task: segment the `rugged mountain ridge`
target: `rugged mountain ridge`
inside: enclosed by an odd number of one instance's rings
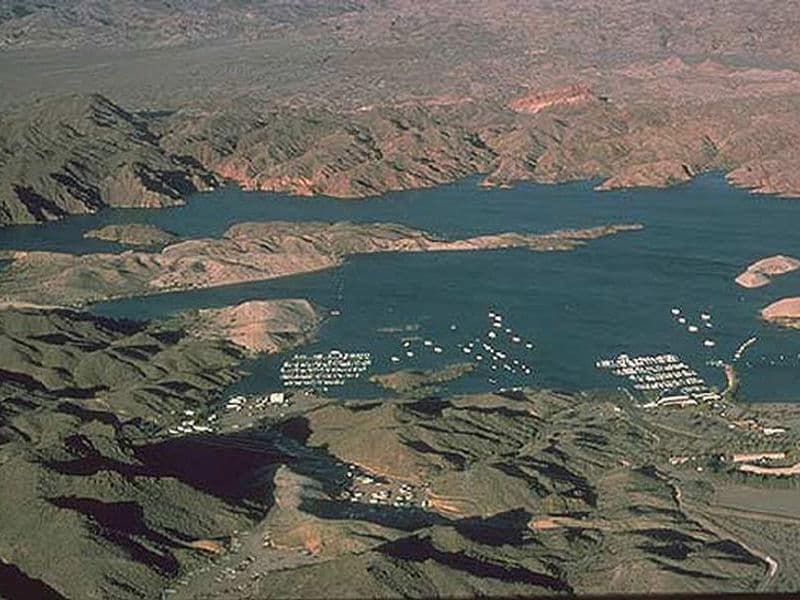
[[[621,104],[596,98],[579,86],[519,97],[523,105],[537,107],[520,112],[500,102],[468,100],[378,106],[351,112],[336,112],[325,109],[273,107],[235,100],[209,110],[189,107],[177,111],[133,113],[98,95],[56,97],[0,116],[0,224],[46,221],[99,210],[107,206],[161,207],[180,204],[187,194],[231,181],[246,189],[359,199],[391,191],[433,186],[482,173],[484,186],[507,186],[523,180],[555,182],[591,178],[605,178],[599,189],[673,185],[710,170],[724,170],[732,184],[788,197],[800,195],[794,148],[800,137],[800,127],[794,118],[800,106],[797,95],[780,93],[758,98],[723,99],[687,106],[655,106],[641,102]]]
[[[349,0],[333,3],[317,0],[302,0],[269,2],[188,0],[139,2],[127,0],[76,1],[4,0],[0,4],[0,50],[33,47],[67,48],[85,46],[142,46],[169,47],[193,42],[235,38],[256,38],[264,35],[264,30],[287,24],[322,18],[363,9],[366,2]]]
[[[216,178],[189,158],[165,152],[143,118],[125,110],[99,94],[60,96],[36,102],[29,107],[0,115],[0,224],[27,223],[60,219],[67,215],[94,212],[104,207],[161,207],[181,204],[186,193],[207,188]]]
[[[243,353],[224,341],[191,336],[171,324],[119,322],[69,310],[0,310],[0,342],[6,361],[0,385],[0,476],[16,485],[0,487],[0,590],[14,600],[33,589],[43,598],[154,597],[169,588],[179,599],[314,596],[320,588],[335,596],[534,595],[605,590],[609,592],[693,592],[712,582],[716,591],[795,590],[800,564],[792,550],[800,520],[790,514],[722,507],[716,495],[730,490],[767,507],[771,496],[797,494],[796,487],[742,473],[719,457],[735,452],[788,450],[794,460],[800,416],[796,406],[731,407],[731,420],[778,419],[791,430],[766,439],[756,431],[732,432],[727,420],[700,408],[647,412],[620,393],[571,395],[535,390],[441,398],[347,401],[302,396],[293,406],[242,421],[238,413],[226,414],[218,396],[236,378]],[[352,494],[356,475],[374,490],[412,490],[415,505],[372,504]],[[169,433],[188,411],[202,423],[214,412],[215,432]]]

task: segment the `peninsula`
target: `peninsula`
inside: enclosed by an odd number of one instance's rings
[[[172,232],[166,231],[156,226],[149,224],[130,223],[118,225],[107,225],[99,228],[86,231],[83,236],[84,238],[115,242],[123,245],[140,246],[160,246],[176,241],[179,237]]]
[[[593,239],[643,229],[639,224],[615,224],[575,230],[561,230],[543,234],[500,233],[457,240],[440,239],[425,232],[400,225],[373,223],[368,224],[313,222],[240,223],[229,228],[220,239],[203,238],[183,241],[167,246],[159,252],[131,251],[119,253],[76,254],[36,251],[10,251],[3,255],[12,263],[0,273],[0,302],[7,304],[26,303],[79,306],[109,299],[229,285],[269,279],[330,268],[341,264],[348,256],[381,252],[468,251],[519,248],[540,252],[571,250]]]
[[[297,299],[286,300],[252,300],[232,306],[215,309],[201,309],[183,313],[174,320],[174,324],[181,326],[188,334],[201,339],[226,339],[251,355],[280,352],[308,341],[322,320],[310,302]]]

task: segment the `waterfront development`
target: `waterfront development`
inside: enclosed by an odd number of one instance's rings
[[[145,2],[0,0],[0,469],[0,597],[4,600],[179,600],[623,597],[800,593],[800,35],[800,4],[750,0],[625,2],[314,0]]]
[[[611,370],[614,375],[625,378],[633,383],[633,388],[639,391],[657,393],[657,405],[675,404],[686,405],[695,404],[699,401],[718,400],[720,395],[711,391],[703,379],[691,368],[678,357],[672,354],[632,357],[622,354],[613,359],[604,359],[597,362],[597,368]]]
[[[50,244],[18,227],[0,232],[0,246],[78,251],[121,251],[115,242],[81,235],[88,226],[146,219],[183,239],[219,236],[238,220],[401,222],[454,240],[508,231],[541,232],[631,221],[643,228],[541,253],[525,248],[439,252],[346,254],[350,238],[341,237],[347,258],[323,262],[325,270],[255,282],[89,304],[82,312],[16,307],[0,311],[7,372],[31,372],[49,383],[16,400],[21,377],[5,382],[13,427],[2,431],[21,448],[38,437],[39,418],[65,438],[51,446],[48,461],[0,445],[0,467],[7,476],[39,477],[48,484],[27,497],[29,521],[7,521],[4,531],[26,538],[45,514],[63,524],[59,537],[87,553],[84,522],[63,521],[65,511],[80,510],[94,520],[128,509],[110,526],[122,544],[146,543],[155,550],[125,568],[132,586],[181,598],[286,596],[289,589],[314,596],[316,581],[363,580],[365,597],[409,590],[405,584],[386,583],[380,573],[411,573],[422,582],[433,563],[441,595],[455,595],[479,580],[488,594],[595,590],[638,591],[653,577],[671,591],[697,590],[698,581],[714,580],[715,590],[794,589],[798,567],[791,551],[799,520],[794,484],[799,471],[798,332],[761,320],[759,308],[797,289],[800,272],[784,273],[766,286],[743,289],[734,278],[756,255],[800,252],[785,229],[800,205],[754,199],[711,175],[679,189],[600,193],[583,183],[485,191],[468,181],[444,188],[347,203],[222,190],[192,198],[187,207],[159,212],[112,212],[47,226]],[[743,227],[757,204],[760,221],[779,231],[767,240]],[[58,583],[79,590],[107,587],[106,579]],[[281,225],[300,244],[321,234]],[[468,556],[479,556],[455,572],[445,565]],[[36,558],[15,559],[35,574]],[[48,545],[43,557],[60,552],[61,543]],[[692,226],[714,213],[710,228]],[[324,232],[360,231],[324,226]],[[230,222],[218,219],[223,203]]]
[[[588,227],[611,222],[642,222],[642,232],[599,240],[571,252],[536,254],[517,249],[459,253],[372,254],[350,257],[341,267],[281,279],[101,303],[89,307],[94,313],[116,317],[159,318],[191,309],[221,307],[253,298],[306,298],[325,309],[326,318],[315,338],[301,349],[307,355],[338,349],[371,353],[373,374],[400,368],[430,369],[464,359],[498,365],[498,372],[484,366],[447,386],[456,393],[528,385],[565,389],[612,388],[620,384],[611,374],[594,368],[597,359],[613,356],[674,353],[687,361],[710,386],[725,387],[724,371],[708,362],[732,362],[737,348],[752,336],[760,340],[736,364],[742,397],[755,401],[795,400],[800,378],[797,333],[761,321],[759,309],[780,297],[790,295],[800,286],[800,271],[783,275],[768,286],[743,290],[734,279],[754,258],[772,253],[800,254],[800,244],[790,226],[800,204],[756,197],[728,186],[722,177],[711,173],[676,189],[594,192],[590,182],[552,186],[524,184],[509,190],[482,190],[473,179],[435,189],[397,193],[357,202],[325,199],[296,199],[276,194],[247,193],[230,188],[192,197],[186,207],[156,211],[111,211],[47,225],[48,237],[29,228],[10,227],[0,233],[0,247],[89,252],[119,249],[117,244],[82,237],[83,230],[105,223],[146,221],[184,237],[217,236],[235,222],[261,220],[397,222],[453,237],[473,236],[504,230],[543,232],[566,227]],[[263,393],[281,388],[280,365],[292,355],[253,359],[247,366],[251,374],[230,392]],[[349,381],[338,393],[358,397],[374,396],[378,388],[363,378]],[[501,345],[498,349],[529,369],[506,370],[481,344]],[[495,328],[488,312],[501,314],[509,324]],[[512,326],[522,341],[517,344],[504,330]]]
[[[372,362],[370,352],[343,352],[339,350],[332,350],[326,354],[320,353],[309,356],[304,354],[296,354],[290,359],[282,363],[280,370],[280,376],[283,386],[316,389],[324,393],[333,387],[344,385],[347,381],[359,379],[363,373],[369,369]]]
[[[316,337],[303,348],[305,354],[324,354],[335,348],[371,353],[373,373],[400,368],[432,369],[465,357],[482,367],[451,384],[454,391],[471,391],[527,385],[574,389],[617,386],[613,378],[593,368],[599,358],[621,354],[678,354],[691,362],[704,382],[723,388],[723,372],[708,362],[732,362],[738,346],[755,335],[761,341],[735,364],[741,378],[739,392],[751,400],[793,400],[799,379],[797,335],[760,320],[758,309],[797,288],[800,272],[788,273],[765,288],[742,290],[733,280],[752,258],[779,251],[800,254],[800,244],[793,235],[779,235],[800,205],[757,198],[730,187],[718,175],[706,175],[680,188],[597,193],[588,182],[550,186],[525,184],[510,190],[480,190],[473,179],[434,190],[404,192],[358,202],[313,199],[297,200],[276,194],[245,193],[231,188],[194,196],[186,207],[157,211],[111,211],[34,228],[10,227],[0,232],[0,248],[60,250],[74,252],[107,251],[119,248],[116,243],[82,237],[85,230],[105,223],[146,221],[185,237],[218,235],[230,225],[245,220],[349,220],[355,222],[398,222],[454,237],[479,235],[501,230],[540,232],[566,227],[588,227],[611,222],[640,221],[645,229],[632,235],[609,238],[571,252],[533,255],[519,249],[461,253],[379,254],[352,257],[342,266],[320,272],[261,282],[119,300],[88,307],[98,314],[126,318],[162,318],[186,310],[219,307],[250,299],[304,297],[327,310],[327,317]],[[256,358],[248,366],[252,374],[231,391],[255,394],[281,388],[281,366],[289,357]],[[368,397],[377,390],[367,379],[351,378],[343,389],[345,395]],[[762,225],[777,232],[766,238],[746,226],[756,210]],[[225,218],[219,219],[219,206],[225,205]]]

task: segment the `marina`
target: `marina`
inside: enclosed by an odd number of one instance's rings
[[[709,386],[723,387],[726,379],[719,368],[706,366],[709,360],[730,362],[743,339],[758,338],[737,363],[741,397],[753,401],[800,400],[799,334],[759,320],[759,310],[777,298],[798,293],[800,272],[788,273],[763,288],[744,290],[734,283],[737,273],[755,258],[780,252],[800,255],[800,245],[789,226],[800,205],[759,201],[744,191],[730,188],[718,174],[700,176],[682,188],[595,193],[592,182],[550,186],[522,184],[510,190],[482,190],[473,179],[429,190],[389,194],[357,204],[310,198],[303,201],[277,194],[250,193],[228,188],[190,198],[187,207],[160,211],[114,211],[47,226],[53,233],[46,242],[26,230],[8,230],[0,247],[80,251],[119,250],[113,243],[82,239],[82,230],[104,222],[147,221],[185,237],[218,236],[232,223],[258,220],[396,222],[453,238],[516,230],[540,232],[618,222],[640,221],[645,228],[635,235],[598,240],[570,252],[532,253],[526,250],[455,253],[377,254],[353,257],[335,269],[269,281],[116,301],[88,307],[97,314],[128,318],[160,318],[185,310],[220,307],[252,299],[307,298],[324,310],[339,310],[339,316],[326,319],[310,343],[283,355],[260,357],[247,364],[248,376],[228,392],[252,394],[283,387],[280,368],[296,352],[312,355],[343,347],[372,353],[374,372],[403,368],[432,369],[465,359],[481,367],[446,386],[453,393],[479,392],[525,384],[563,390],[597,389],[613,384],[608,374],[593,368],[598,357],[671,353],[681,356]],[[367,399],[382,392],[362,376],[335,387],[338,395]],[[482,346],[473,346],[468,353],[458,348],[477,338],[531,368],[530,376],[507,359],[495,361]],[[774,233],[767,239],[749,225],[757,221]],[[507,327],[524,341],[508,339]],[[401,339],[420,336],[404,348]],[[743,232],[734,241],[731,229]],[[218,218],[223,206],[227,219]]]
[[[348,381],[359,379],[363,373],[367,372],[372,364],[372,355],[368,352],[345,352],[338,350],[331,350],[325,354],[319,353],[311,355],[297,354],[282,364],[280,370],[280,377],[284,386],[291,387],[313,388],[325,392],[331,387],[342,386]],[[405,354],[413,356],[413,352],[409,351]]]
[[[657,397],[655,401],[644,406],[686,405],[718,400],[722,397],[715,391],[712,391],[702,377],[693,369],[674,354],[648,355],[632,357],[626,354],[621,354],[612,359],[602,359],[596,362],[596,368],[609,371],[615,376],[625,378],[631,382],[634,389],[641,392],[655,393]]]
[[[518,378],[533,376],[531,351],[535,348],[533,342],[525,340],[522,335],[510,327],[503,325],[504,316],[495,309],[490,309],[487,314],[487,324],[490,328],[475,337],[459,341],[451,347],[449,352],[445,351],[446,342],[417,336],[411,337],[404,337],[399,340],[399,351],[388,358],[392,366],[417,366],[424,355],[417,355],[414,349],[428,355],[428,360],[432,360],[430,355],[441,355],[442,363],[435,366],[442,366],[455,355],[475,363],[478,373],[484,373],[486,382],[493,386],[498,384],[496,373],[502,372],[509,376],[517,376],[516,384],[532,384],[531,379],[523,380]],[[452,325],[449,331],[456,331]]]

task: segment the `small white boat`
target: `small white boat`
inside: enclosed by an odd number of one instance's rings
[[[685,318],[683,317],[682,317],[678,319],[678,322],[681,324],[685,324],[687,322]]]
[[[703,321],[707,321],[711,320],[711,315],[707,313],[701,313],[701,315],[700,316]]]
[[[512,338],[512,342],[517,343],[521,342],[521,338],[518,336],[513,336]]]
[[[706,340],[702,343],[707,347],[713,347],[717,344],[712,340]]]
[[[451,331],[455,331],[457,328],[458,327],[454,324],[451,324],[450,329]]]
[[[529,342],[525,344],[525,345],[527,349],[532,349],[534,344]]]
[[[698,331],[698,327],[695,325],[691,325],[688,327],[688,331],[691,333],[695,333]]]
[[[429,347],[433,345],[433,342],[430,340],[424,340],[424,346]]]
[[[414,356],[414,352],[413,351],[410,351],[406,352],[406,354],[407,357],[412,357]]]
[[[492,331],[489,331],[487,334],[488,337],[493,339],[496,338],[496,333]]]
[[[464,347],[463,350],[463,352],[468,354],[472,352],[471,348],[467,347]]]
[[[433,349],[434,352],[437,353],[442,353],[443,351],[442,347],[438,346],[435,346]]]
[[[400,358],[396,356],[392,356],[391,359],[391,361],[395,363],[400,362],[401,359]]]
[[[671,313],[676,316],[680,314],[681,312],[679,308],[676,307],[671,309]]]
[[[409,341],[405,341],[404,343],[403,341],[403,347],[407,348],[411,345]]]

